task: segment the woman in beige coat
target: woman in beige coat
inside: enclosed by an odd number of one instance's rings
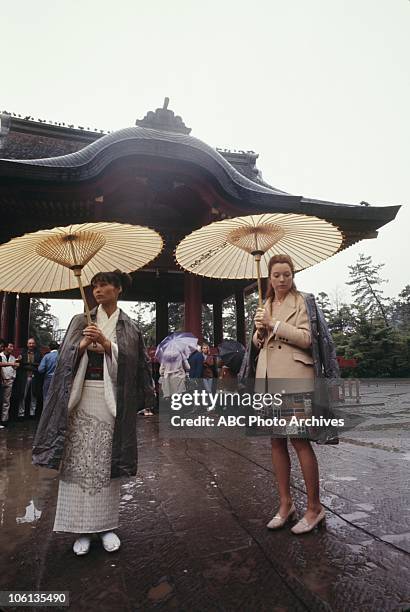
[[[294,267],[291,258],[286,255],[274,255],[269,262],[269,285],[265,307],[257,310],[255,321],[256,331],[252,340],[259,351],[256,372],[257,382],[273,386],[275,379],[280,379],[287,393],[309,394],[314,388],[314,374],[313,361],[310,349],[311,345],[310,325],[303,296],[298,292],[294,283]],[[319,498],[319,476],[317,460],[309,439],[291,436],[290,440],[298,456],[306,486],[307,496],[307,508],[303,517],[292,529],[292,533],[299,534],[309,532],[326,517]],[[282,528],[294,515],[296,510],[292,500],[290,488],[290,460],[286,436],[271,438],[273,468],[276,476],[280,500],[278,512],[266,526],[270,529]]]

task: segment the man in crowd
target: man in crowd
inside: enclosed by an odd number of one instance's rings
[[[203,343],[201,348],[203,357],[203,383],[205,390],[209,393],[211,393],[213,389],[213,379],[218,377],[218,372],[216,363],[216,359],[210,353],[210,349],[209,344]]]
[[[36,345],[36,340],[32,337],[28,339],[27,347],[18,358],[20,365],[16,382],[17,387],[17,395],[19,403],[18,408],[18,416],[21,420],[25,415],[26,398],[29,398],[30,406],[29,411],[30,417],[34,417],[36,412],[38,395],[40,394],[38,369],[42,356]]]
[[[0,363],[1,369],[0,373],[2,385],[1,419],[0,428],[4,428],[7,424],[9,419],[10,402],[13,385],[16,375],[16,369],[19,365],[14,356],[13,355],[14,347],[13,343],[9,342],[5,346],[3,350],[0,354]]]

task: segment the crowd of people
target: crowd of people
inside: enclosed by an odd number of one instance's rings
[[[27,345],[16,358],[15,353],[14,343],[0,339],[0,379],[1,383],[0,392],[0,429],[5,429],[12,418],[22,420],[27,417],[35,418],[41,410],[43,402],[47,395],[51,379],[53,375],[58,354],[59,345],[55,342],[50,343],[48,352],[43,356],[37,345],[36,340],[32,337],[27,340]]]
[[[35,339],[32,337],[28,339],[26,346],[17,357],[14,343],[0,339],[0,428],[5,429],[11,420],[20,421],[26,418],[38,418],[45,401],[56,366],[59,346],[57,342],[51,341],[44,355],[38,347]],[[229,366],[224,364],[215,350],[211,351],[210,346],[206,343],[201,343],[187,358],[177,352],[174,359],[160,365],[154,359],[150,360],[153,380],[157,383],[157,399],[160,395],[167,397],[174,393],[185,391],[190,387],[189,381],[201,380],[204,388],[209,392],[214,391],[216,379],[234,376]],[[151,407],[139,411],[145,416],[153,416],[154,411]]]
[[[160,363],[158,383],[158,397],[168,398],[175,393],[181,393],[198,388],[204,389],[208,394],[221,387],[221,381],[228,379],[237,379],[239,368],[233,363],[225,360],[219,349],[211,349],[208,343],[202,342],[189,354],[184,349],[173,346],[165,350]],[[227,341],[234,344],[240,357],[240,364],[245,353],[245,348],[237,341]]]

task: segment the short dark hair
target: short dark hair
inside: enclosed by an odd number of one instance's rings
[[[124,273],[117,269],[112,272],[99,272],[92,277],[91,282],[91,286],[93,287],[99,282],[105,282],[112,285],[125,291],[131,286],[132,282],[132,278],[128,273]]]
[[[49,348],[51,351],[54,350],[58,350],[59,348],[59,344],[57,342],[53,341],[52,340],[49,344]]]
[[[2,338],[0,338],[0,344],[6,345],[7,344],[5,340]]]

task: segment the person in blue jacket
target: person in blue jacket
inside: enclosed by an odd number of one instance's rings
[[[43,398],[44,402],[46,399],[50,383],[55,370],[57,361],[59,344],[57,342],[52,341],[49,345],[50,352],[44,355],[40,363],[38,370],[39,373],[44,375],[43,390]]]

